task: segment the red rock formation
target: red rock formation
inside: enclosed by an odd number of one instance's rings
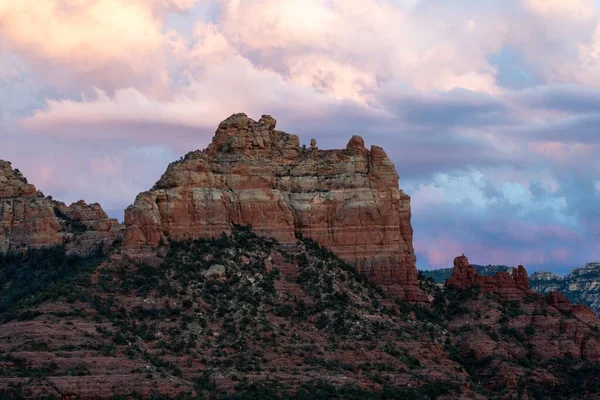
[[[353,136],[344,150],[319,150],[314,140],[309,148],[301,147],[298,136],[275,130],[276,121],[271,116],[263,116],[257,123],[243,114],[234,114],[220,124],[211,144],[205,150],[188,153],[184,159],[171,164],[152,190],[138,195],[135,202],[125,213],[125,247],[130,254],[155,247],[171,239],[212,237],[231,230],[232,224],[250,224],[256,230],[270,235],[285,243],[295,242],[295,230],[327,247],[373,280],[384,285],[398,297],[424,302],[426,298],[418,288],[410,220],[410,198],[398,188],[398,174],[383,149],[373,145],[369,151],[360,136]]]
[[[446,282],[446,286],[451,287],[451,286],[464,289],[473,286],[479,286],[482,290],[499,294],[507,298],[520,298],[526,293],[531,292],[527,273],[524,267],[520,265],[513,269],[512,273],[503,272],[499,272],[492,276],[485,276],[477,274],[476,270],[469,262],[467,257],[464,254],[455,258],[453,274]]]
[[[81,253],[86,253],[98,244],[111,242],[118,236],[120,229],[120,224],[114,219],[109,218],[98,204],[87,205],[83,200],[67,207],[64,203],[55,201],[50,197],[46,197],[24,178],[18,170],[13,170],[10,162],[0,161],[0,252],[4,252],[32,247],[36,248],[67,243],[70,251]]]
[[[523,266],[519,266],[513,269],[512,273],[499,272],[492,276],[485,276],[477,274],[474,268],[463,254],[455,258],[453,274],[446,282],[446,287],[457,287],[463,289],[474,286],[478,286],[484,291],[497,294],[504,298],[512,300],[522,299],[527,294],[536,296],[542,299],[541,295],[537,294],[530,289],[528,274]],[[582,320],[593,321],[597,324],[597,316],[589,307],[582,305],[572,305],[564,295],[555,291],[551,291],[545,298],[546,303],[560,310],[561,312],[573,314]]]

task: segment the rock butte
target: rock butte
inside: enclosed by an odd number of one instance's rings
[[[0,160],[0,252],[17,251],[22,249],[65,244],[69,251],[79,253],[88,253],[97,246],[108,246],[118,237],[122,228],[116,219],[110,219],[98,204],[86,204],[83,200],[69,206],[45,196],[26,180],[18,170],[14,170],[10,162]]]
[[[464,254],[454,259],[454,267],[452,275],[446,282],[446,286],[452,286],[464,289],[474,286],[479,286],[482,290],[499,294],[506,298],[510,298],[517,299],[522,298],[524,293],[532,292],[529,285],[529,279],[526,271],[524,267],[520,265],[516,268],[513,268],[512,274],[507,272],[498,272],[492,276],[479,275]]]
[[[382,148],[374,146],[367,150],[361,137],[353,136],[343,150],[319,150],[314,139],[309,148],[300,145],[298,136],[275,130],[276,120],[266,114],[257,122],[242,114],[235,114],[220,123],[211,144],[205,150],[190,152],[182,160],[172,163],[152,190],[139,194],[133,204],[125,212],[125,252],[130,255],[142,254],[172,240],[213,237],[230,231],[233,224],[251,225],[256,231],[271,235],[283,243],[295,243],[295,232],[299,232],[325,246],[397,297],[411,301],[429,301],[418,286],[412,237],[410,197],[399,189],[396,169]]]
[[[549,304],[563,311],[568,311],[585,320],[595,320],[598,318],[591,308],[583,305],[577,305],[571,304],[567,298],[562,294],[556,291],[549,291],[545,297],[531,290],[528,274],[524,267],[520,265],[513,269],[512,273],[504,272],[498,272],[492,276],[487,276],[479,275],[464,254],[454,259],[454,267],[452,275],[446,282],[445,287],[456,287],[462,289],[466,289],[477,285],[482,291],[496,294],[503,298],[510,300],[522,300],[526,295],[542,298]]]

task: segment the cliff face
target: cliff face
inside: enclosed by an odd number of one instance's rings
[[[82,201],[73,204],[69,206],[45,196],[29,183],[18,170],[14,170],[9,162],[0,160],[0,252],[4,252],[55,245],[66,244],[71,252],[86,253],[98,245],[105,245],[112,241],[118,236],[120,229],[118,221],[109,218],[98,204],[89,205]]]
[[[563,277],[547,272],[539,272],[531,275],[531,285],[533,290],[540,293],[548,293],[552,291],[557,291],[561,293],[572,302],[583,304],[588,306],[598,314],[600,311],[600,263],[588,263],[582,268],[573,269],[571,273]]]
[[[365,275],[385,287],[399,297],[416,301],[427,300],[418,287],[412,238],[410,198],[398,188],[398,174],[383,149],[376,146],[366,149],[362,138],[354,136],[343,150],[319,150],[314,139],[309,148],[301,147],[297,136],[275,130],[275,119],[264,115],[257,123],[243,114],[235,114],[220,124],[208,149],[189,153],[181,160],[171,164],[152,190],[140,194],[125,213],[125,249],[132,252],[153,248],[170,239],[207,238],[230,232],[233,224],[252,225],[254,230],[273,236],[283,243],[294,243],[296,230],[330,249]]]

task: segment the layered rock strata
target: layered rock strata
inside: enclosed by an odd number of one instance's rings
[[[156,247],[171,240],[214,237],[231,231],[233,224],[252,225],[254,230],[273,236],[284,244],[296,242],[295,232],[299,232],[327,247],[368,277],[402,298],[415,301],[426,301],[425,296],[418,288],[412,237],[410,197],[399,189],[396,169],[382,148],[374,146],[367,150],[361,137],[353,136],[343,150],[320,150],[313,139],[309,148],[301,145],[298,137],[275,129],[276,121],[268,115],[255,122],[244,114],[235,114],[220,123],[212,142],[206,150],[190,152],[181,160],[171,164],[152,190],[140,194],[125,213],[125,249],[130,252],[137,252]]]
[[[122,229],[117,220],[109,218],[99,204],[90,204],[80,201],[69,206],[45,196],[32,185],[28,183],[25,177],[8,162],[0,160],[0,252],[17,251],[24,249],[66,244],[70,251],[85,254],[100,245],[107,245],[118,237]]]

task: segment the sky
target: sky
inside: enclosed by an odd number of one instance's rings
[[[474,264],[525,265],[529,271],[548,270],[560,273],[600,258],[600,5],[596,0],[118,0],[0,0],[0,159],[8,160],[46,194],[67,202],[83,199],[100,203],[110,215],[122,218],[123,209],[134,201],[136,194],[151,187],[171,162],[191,150],[203,149],[210,141],[219,122],[234,113],[244,112],[255,119],[266,113],[275,117],[281,130],[299,135],[303,144],[316,137],[320,148],[343,148],[351,136],[359,133],[368,143],[382,146],[398,168],[401,188],[411,196],[418,269],[449,267],[457,254],[465,253]]]

